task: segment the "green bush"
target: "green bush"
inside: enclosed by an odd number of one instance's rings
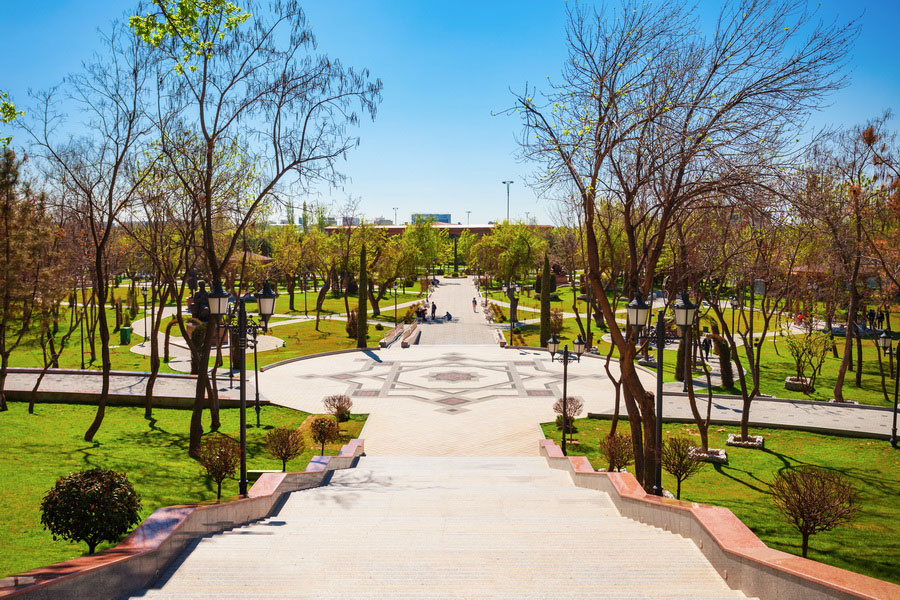
[[[384,329],[384,325],[381,323],[376,323],[375,325],[375,329],[378,331],[382,331]]]
[[[41,503],[41,523],[51,534],[54,540],[61,539],[76,542],[85,542],[88,546],[89,554],[93,554],[98,544],[105,541],[115,542],[140,520],[141,500],[124,473],[97,468],[62,476],[46,494]]]
[[[358,319],[357,317],[358,313],[356,309],[351,310],[349,318],[348,318],[345,326],[345,330],[349,338],[356,339],[357,337],[357,325]]]

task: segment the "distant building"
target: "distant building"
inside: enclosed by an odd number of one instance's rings
[[[376,225],[392,225],[394,224],[392,220],[381,217],[374,219],[373,224]]]
[[[452,222],[450,213],[415,213],[411,215],[411,223],[418,223],[430,220],[437,223],[442,223],[451,224]]]
[[[342,226],[358,226],[360,223],[360,219],[357,217],[351,217],[344,216],[342,219]]]

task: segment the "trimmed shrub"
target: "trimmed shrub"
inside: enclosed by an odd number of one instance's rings
[[[563,313],[561,309],[552,308],[550,311],[550,322],[549,320],[550,332],[554,335],[558,335],[562,332],[563,328]]]
[[[609,464],[608,471],[617,471],[625,468],[634,459],[632,437],[627,435],[622,435],[617,433],[603,439],[599,445],[600,451]]]
[[[221,490],[222,482],[227,478],[233,476],[237,469],[240,459],[240,447],[234,440],[222,435],[213,435],[204,439],[201,444],[198,456],[198,461],[204,468],[208,477],[217,484],[217,501],[221,499]]]
[[[326,443],[333,441],[339,438],[340,431],[338,423],[333,417],[316,417],[310,424],[310,429],[313,441],[321,446],[320,455],[324,455],[324,447]]]
[[[381,323],[376,323],[375,325],[375,329],[376,331],[380,331],[384,330],[384,325]]]
[[[41,522],[45,529],[49,530],[54,540],[61,539],[69,541],[87,543],[89,554],[94,554],[97,545],[102,542],[115,542],[133,526],[140,522],[141,499],[124,473],[98,468],[73,473],[59,479],[44,497],[41,503]]]
[[[351,398],[346,395],[341,394],[337,395],[330,395],[323,399],[323,404],[328,413],[335,417],[338,422],[345,422],[349,420],[353,404]]]
[[[278,427],[271,430],[266,434],[265,441],[265,447],[267,452],[275,458],[282,461],[283,471],[286,472],[286,463],[291,460],[302,454],[305,448],[305,443],[300,429],[292,429],[285,427]]]
[[[345,330],[349,338],[356,339],[357,335],[358,327],[357,329],[358,320],[357,316],[358,314],[357,309],[352,309],[346,322],[345,326]]]

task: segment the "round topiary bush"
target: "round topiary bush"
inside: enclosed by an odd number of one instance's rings
[[[93,554],[98,544],[105,541],[115,542],[140,520],[141,499],[124,473],[98,468],[73,473],[59,479],[44,497],[41,503],[41,523],[51,534],[54,540],[60,539],[77,542],[85,542],[88,546],[89,554]]]

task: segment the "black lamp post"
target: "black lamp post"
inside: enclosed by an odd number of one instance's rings
[[[898,397],[898,385],[900,385],[900,375],[895,380],[894,398],[892,420],[892,431],[890,439],[891,444],[895,449],[897,446],[897,419]],[[892,337],[888,335],[884,330],[878,339],[879,357],[879,362],[881,366],[881,350],[887,353],[891,352]],[[882,368],[882,384],[884,384],[883,367]],[[900,349],[900,343],[898,343],[898,349]]]
[[[259,330],[266,331],[269,318],[274,314],[275,302],[277,295],[272,289],[268,281],[264,283],[263,290],[256,295],[260,322],[256,322],[249,318],[246,311],[245,299],[242,295],[229,312],[228,295],[223,289],[220,281],[216,281],[213,290],[208,296],[211,316],[222,319],[224,324],[229,330],[230,342],[241,356],[240,367],[240,442],[241,452],[239,494],[245,497],[247,493],[246,435],[246,360],[247,336],[251,334],[255,338]]]
[[[692,326],[697,306],[690,301],[686,290],[678,301],[677,300],[673,308],[675,315],[676,324],[681,330],[684,347],[684,380],[683,391],[688,392],[688,379],[692,376],[690,366],[690,350],[687,346],[688,329]]]
[[[144,342],[145,344],[148,338],[147,317],[147,300],[148,290],[147,283],[145,280],[141,285],[141,291],[143,298],[143,302],[144,312],[143,318],[145,327],[144,336]]]
[[[510,345],[512,345],[513,328],[515,319],[515,308],[514,304],[518,299],[517,293],[521,292],[521,285],[514,282],[512,282],[508,286],[503,284],[502,289],[503,293],[507,295],[510,303]]]
[[[559,357],[556,356],[559,346],[559,342],[553,334],[547,342],[547,348],[551,355],[551,361],[563,362],[563,393],[562,397],[563,403],[562,428],[562,453],[567,456],[566,443],[566,436],[568,424],[567,407],[567,367],[570,362],[580,361],[580,357],[584,351],[585,343],[580,334],[579,334],[573,344],[575,353],[575,356],[571,356],[569,352],[568,345],[565,345],[563,351]]]
[[[394,301],[394,322],[395,328],[398,326],[397,297],[398,282],[399,281],[395,280],[392,285],[393,289]]]
[[[731,313],[732,321],[731,334],[734,335],[735,333],[734,329],[735,325],[735,311],[738,306],[738,301],[736,297],[732,296],[729,301],[732,309],[732,315]]]

